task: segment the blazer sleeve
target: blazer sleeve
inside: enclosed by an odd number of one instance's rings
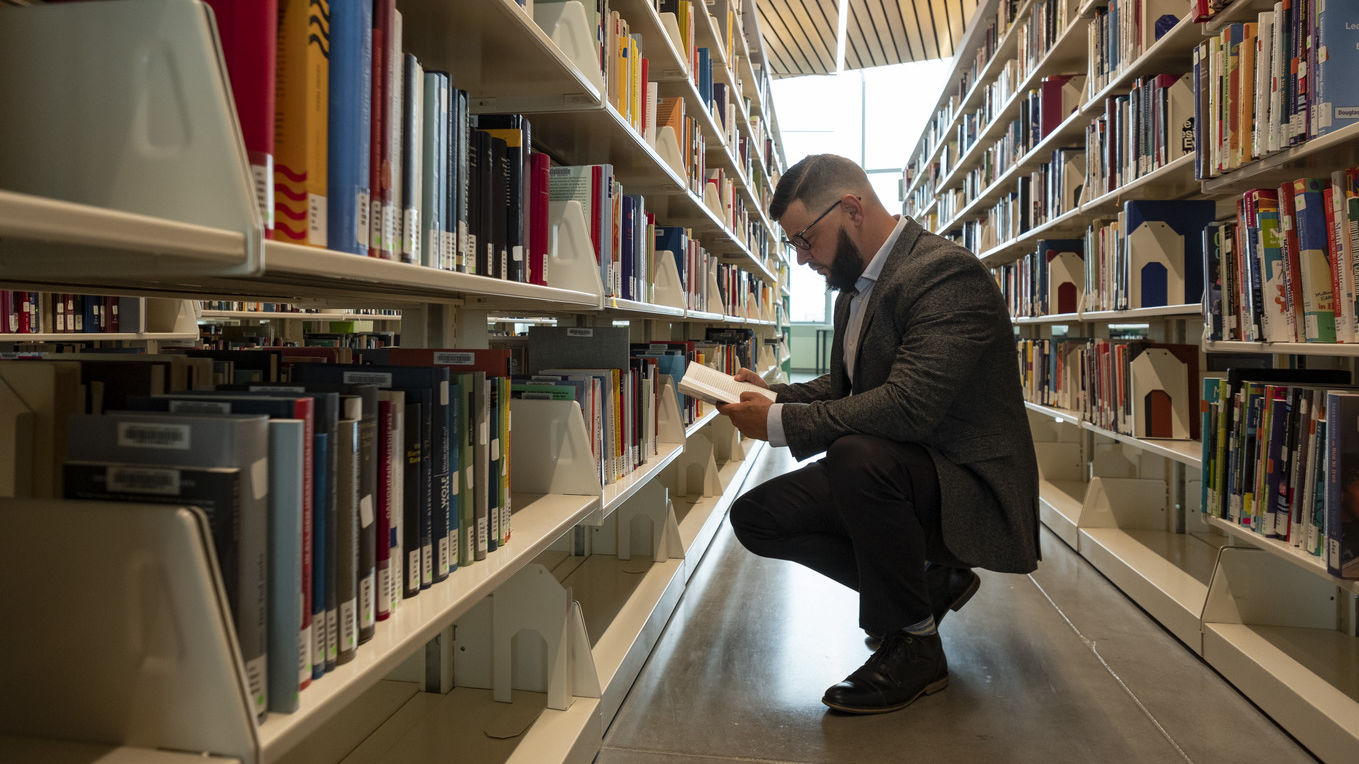
[[[842,399],[793,402],[782,410],[782,422],[791,452],[799,459],[824,451],[839,437],[849,434],[867,434],[902,442],[929,443],[937,439],[936,430],[960,394],[966,391],[982,363],[1013,362],[1013,332],[995,283],[976,259],[961,250],[956,253],[928,259],[928,266],[914,269],[890,297],[894,303],[880,306],[875,321],[892,321],[901,339],[893,351],[894,355],[884,383]]]
[[[811,401],[828,400],[832,397],[832,387],[830,374],[826,374],[804,383],[784,384],[777,384],[769,386],[777,395],[777,402],[807,403]]]

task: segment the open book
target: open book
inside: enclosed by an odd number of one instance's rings
[[[684,375],[677,386],[680,393],[692,396],[713,404],[739,402],[741,393],[747,391],[758,393],[772,400],[777,396],[774,392],[754,384],[737,381],[732,377],[706,366],[692,362],[687,364]]]

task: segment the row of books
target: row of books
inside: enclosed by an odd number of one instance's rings
[[[1206,339],[1284,342],[1359,342],[1359,297],[1356,292],[1359,245],[1359,167],[1335,171],[1328,177],[1300,178],[1273,188],[1250,189],[1238,199],[1235,219],[1212,224],[1203,230],[1204,280],[1209,287],[1203,298]]]
[[[1203,512],[1293,547],[1322,560],[1331,576],[1359,580],[1359,453],[1359,393],[1350,384],[1349,372],[1338,370],[1233,370],[1225,377],[1203,380],[1201,426],[1204,432],[1202,458],[1204,467],[1201,497]]]
[[[140,298],[63,293],[48,293],[32,291],[0,290],[0,334],[79,333],[140,332]]]
[[[1019,41],[1015,60],[1019,66],[1017,73],[1020,81],[1027,79],[1039,63],[1052,49],[1058,40],[1066,31],[1071,22],[1077,18],[1081,0],[1033,0],[1027,19],[1019,23],[1026,25],[1018,29]]]
[[[1138,438],[1196,440],[1200,437],[1199,406],[1199,350],[1195,345],[1152,342],[1144,339],[1065,338],[1061,339],[1019,339],[1018,347],[1021,378],[1026,400],[1079,412],[1083,419],[1104,429]]]
[[[586,414],[602,482],[612,482],[656,454],[663,354],[669,374],[682,375],[685,364],[729,353],[721,341],[668,343],[681,349],[629,348],[626,328],[589,329],[587,336],[606,335],[623,357],[606,357],[595,343],[573,360],[581,330],[538,327],[530,334],[529,378],[509,376],[509,351],[393,348],[360,355],[318,348],[265,349],[106,357],[89,354],[0,362],[11,461],[1,488],[8,495],[186,503],[202,505],[209,515],[257,710],[292,711],[301,688],[350,658],[394,607],[508,542],[510,529],[509,400],[551,383],[570,388]],[[723,339],[753,343],[753,333]]]
[[[1204,232],[1213,226],[1216,206],[1212,200],[1128,200],[1114,219],[1093,221],[1081,239],[1039,239],[1034,250],[1013,262],[993,268],[994,276],[1016,318],[1088,311],[1125,310],[1197,303],[1203,298],[1205,246]]]
[[[1085,146],[1086,168],[1085,199],[1089,200],[1143,177],[1193,151],[1194,107],[1190,74],[1160,74],[1134,80],[1130,94],[1106,97],[1104,111],[1087,125]]]
[[[344,1],[323,16],[319,6],[282,1],[276,21],[269,9],[216,6],[234,94],[272,236],[289,241],[531,283],[545,284],[549,218],[544,179],[551,164],[546,155],[533,150],[531,123],[521,115],[471,115],[466,94],[448,73],[429,70],[414,55],[401,52],[401,14],[390,1],[374,3]],[[647,98],[657,90],[641,85],[640,58],[613,81],[623,84],[619,104],[639,133],[654,123],[655,128],[676,130],[693,190],[700,194],[709,181],[724,189],[729,179],[709,176],[703,163],[706,150],[698,123],[685,115],[683,98]],[[743,240],[750,223],[729,190],[726,223]],[[636,46],[635,35],[615,38],[619,45]]]
[[[401,313],[400,309],[380,308],[345,308],[341,309],[305,307],[292,303],[285,303],[253,301],[219,300],[202,300],[201,305],[202,310],[217,311],[273,313],[284,314],[297,314],[301,317],[308,315],[340,312],[353,315],[366,315],[379,317],[390,316],[400,317]]]
[[[1087,29],[1088,45],[1086,98],[1094,98],[1129,64],[1135,61],[1185,16],[1187,9],[1181,0],[1109,0],[1106,6],[1093,9],[1094,16]]]
[[[1221,31],[1196,47],[1194,53],[1195,95],[1198,118],[1195,140],[1199,152],[1198,177],[1214,177],[1258,158],[1359,122],[1359,92],[1350,75],[1359,65],[1359,7],[1351,3],[1327,3],[1314,0],[1278,0],[1271,9],[1260,11],[1254,21],[1227,24]]]

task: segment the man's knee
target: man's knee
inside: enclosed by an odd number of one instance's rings
[[[758,545],[759,540],[768,536],[768,521],[769,515],[762,502],[755,497],[751,491],[738,497],[732,504],[728,514],[735,537],[749,550],[754,545]]]

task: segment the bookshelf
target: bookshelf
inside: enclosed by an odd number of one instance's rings
[[[1357,584],[1330,576],[1317,556],[1200,511],[1204,464],[1203,441],[1137,437],[1096,423],[1090,412],[1028,402],[1041,484],[1039,514],[1043,523],[1323,761],[1351,761],[1359,752],[1359,640],[1356,636]],[[1251,21],[1275,4],[1266,0],[1236,0],[1206,24],[1191,19],[1193,2],[1172,3],[1179,19],[1137,57],[1122,62],[1099,88],[1082,88],[1079,101],[1054,129],[981,185],[967,179],[1019,113],[1016,103],[1045,76],[1082,71],[1091,29],[1110,4],[1107,0],[994,0],[981,4],[928,126],[911,153],[904,179],[908,212],[943,234],[961,236],[963,224],[983,219],[1058,147],[1083,145],[1090,120],[1104,115],[1108,99],[1130,93],[1143,77],[1192,71],[1195,47],[1230,24]],[[1216,176],[1197,180],[1192,152],[1098,194],[1087,187],[1075,207],[984,247],[977,256],[993,270],[1026,258],[1043,239],[1078,238],[1091,226],[1117,218],[1126,200],[1215,200],[1219,219],[1231,216],[1233,204],[1246,190],[1355,165],[1359,160],[1359,131],[1352,125],[1254,160]],[[1069,337],[1104,341],[1133,329],[1154,342],[1197,345],[1200,375],[1221,376],[1228,353],[1282,366],[1356,369],[1354,344],[1206,341],[1203,306],[1195,304],[1018,316],[1013,319],[1019,339],[1059,341]],[[1022,26],[1048,6],[1066,10],[1064,30],[983,123],[973,119],[1001,79],[1015,71],[1024,43]],[[1014,10],[1010,24],[988,32],[1003,5]]]
[[[473,113],[518,112],[530,117],[535,143],[561,163],[612,163],[627,193],[642,193],[661,223],[690,226],[706,250],[770,286],[776,304],[701,311],[607,296],[600,288],[593,256],[563,246],[553,257],[553,286],[518,283],[265,239],[220,57],[199,3],[188,0],[134,0],[126,4],[78,4],[35,9],[50,20],[8,24],[0,35],[34,63],[69,59],[38,77],[0,76],[0,99],[16,103],[59,82],[85,83],[126,103],[98,124],[134,123],[139,114],[181,114],[194,141],[153,161],[119,143],[119,130],[65,129],[61,146],[43,138],[51,126],[37,113],[0,118],[0,136],[10,148],[0,167],[0,283],[36,289],[102,291],[187,300],[238,299],[401,309],[401,317],[344,312],[302,313],[204,312],[212,320],[373,321],[401,327],[408,342],[435,347],[485,347],[488,317],[552,316],[559,325],[600,326],[627,320],[632,342],[700,338],[706,326],[752,327],[759,341],[786,332],[786,255],[777,250],[778,232],[763,211],[762,190],[772,189],[783,161],[769,104],[754,4],[737,0],[697,3],[698,45],[716,43],[723,28],[708,14],[744,23],[731,52],[714,45],[714,80],[730,85],[738,107],[733,131],[756,157],[746,166],[719,118],[709,113],[669,30],[675,23],[644,0],[616,0],[612,5],[640,36],[663,95],[682,95],[704,134],[708,167],[722,170],[767,244],[762,248],[691,189],[680,171],[610,104],[602,77],[562,51],[592,31],[565,23],[546,31],[513,0],[400,0],[406,48],[468,90]],[[232,722],[204,716],[178,732],[172,747],[243,762],[360,761],[390,755],[459,756],[477,760],[588,761],[657,639],[761,448],[740,439],[728,422],[710,411],[686,428],[667,422],[676,438],[624,479],[581,495],[513,493],[513,537],[507,545],[404,603],[354,657],[301,692],[299,710],[251,721],[242,702]],[[544,650],[518,647],[512,688],[491,676],[491,599],[498,612],[533,611],[542,600],[566,603],[560,631],[571,660],[566,683],[529,678]],[[135,72],[103,65],[121,49],[151,45],[171,52],[190,102],[147,89]],[[112,183],[94,189],[79,163],[59,162],[39,178],[34,167],[80,150],[131,156],[132,173],[155,179],[154,188],[133,194]],[[76,731],[55,729],[41,742],[7,727],[0,734],[0,759],[39,761],[78,747]],[[48,43],[55,29],[99,29],[102,49],[89,56],[69,56]],[[145,761],[163,741],[155,732],[126,742],[112,723],[99,751]],[[231,688],[171,674],[166,684],[177,692],[231,699]],[[210,582],[212,571],[200,560],[182,572]],[[515,463],[516,475],[552,469],[546,463]],[[227,649],[208,651],[212,660],[227,666],[232,659]],[[764,162],[765,137],[775,140],[774,163]],[[131,23],[157,13],[164,25]],[[487,728],[507,731],[502,740],[488,741]],[[783,372],[775,365],[762,370],[769,379]]]

